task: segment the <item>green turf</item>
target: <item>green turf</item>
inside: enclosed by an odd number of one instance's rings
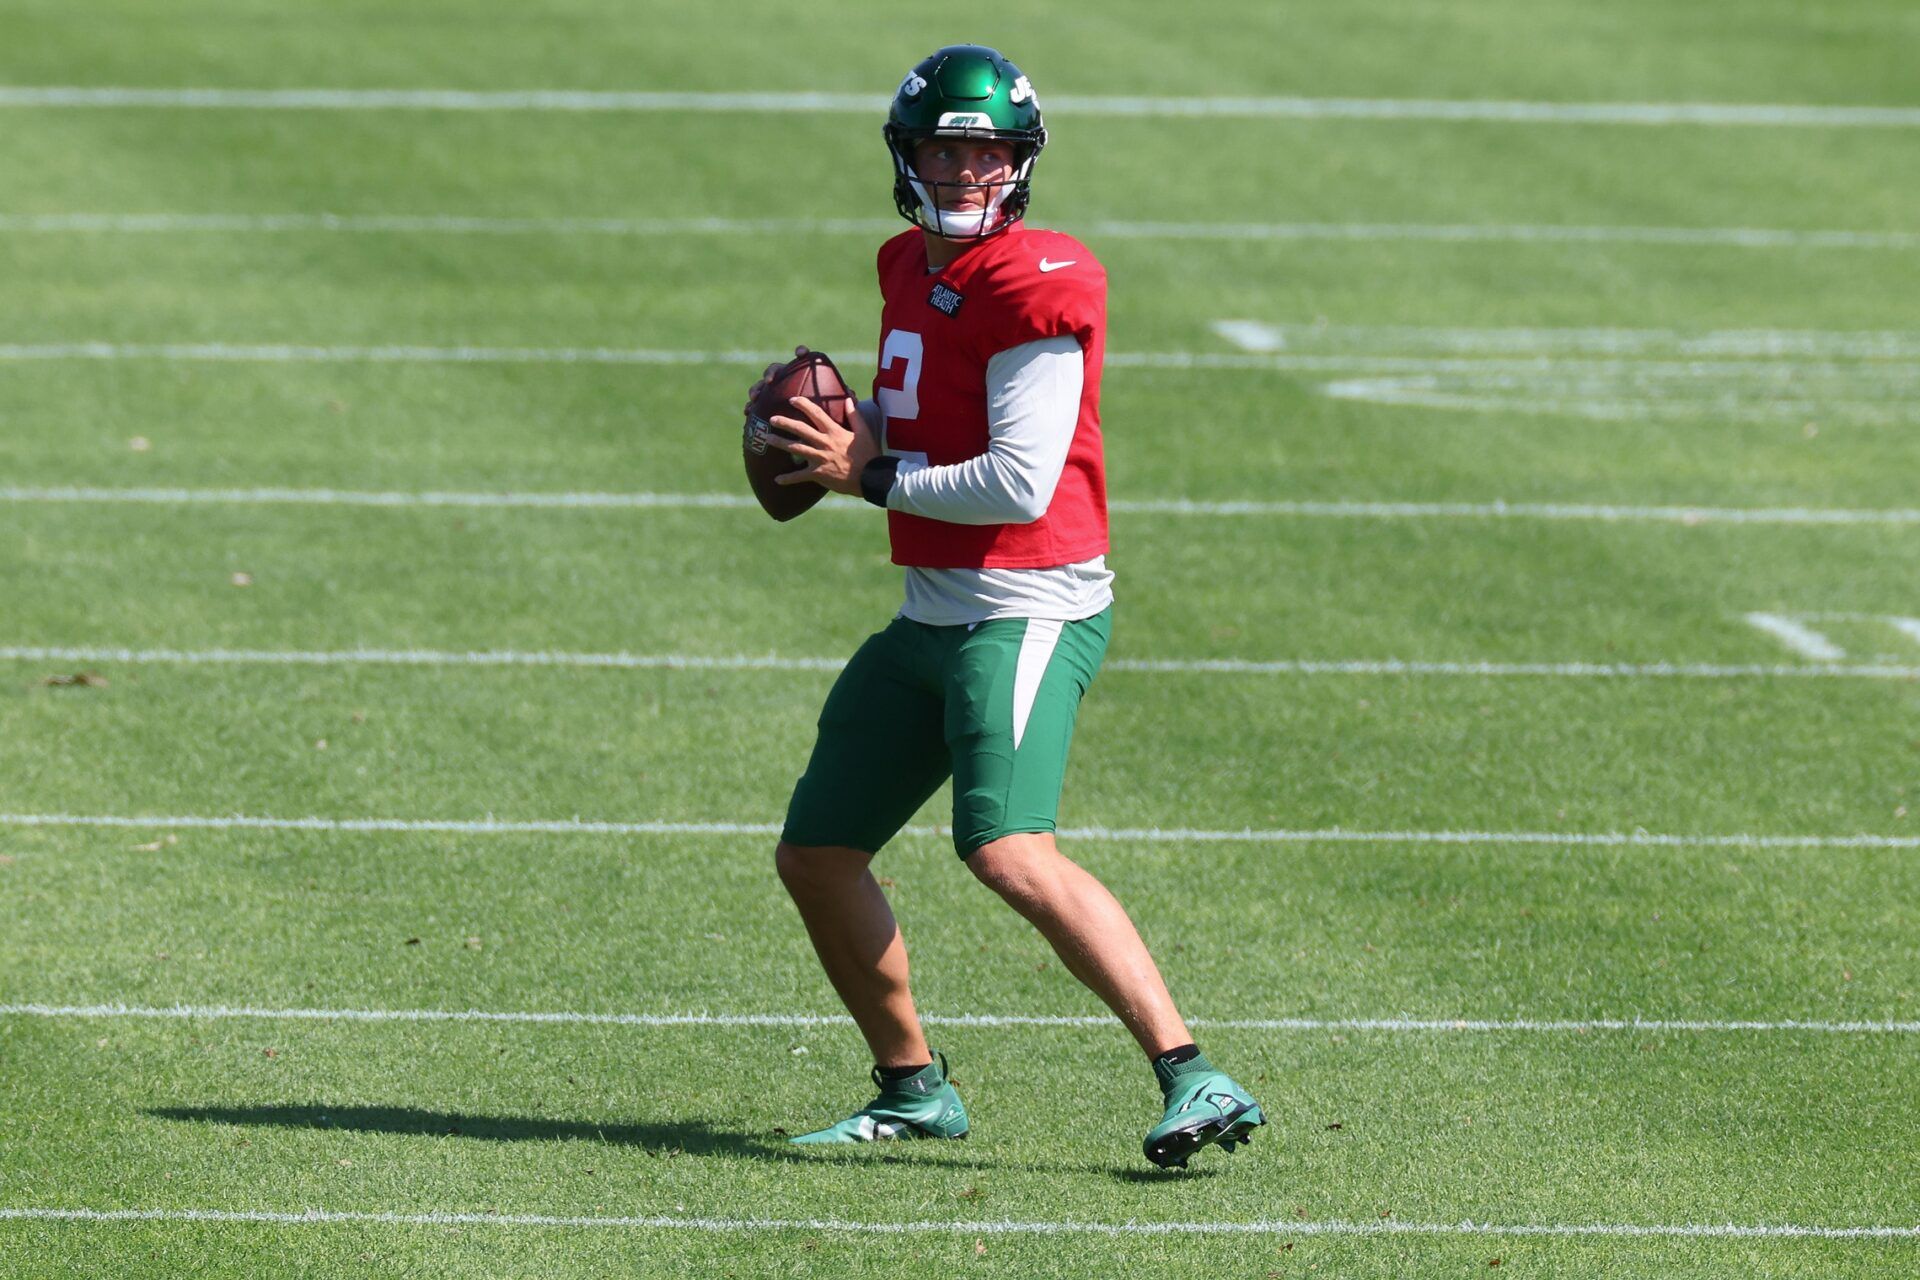
[[[493,1275],[1902,1276],[1920,1264],[1917,1240],[1532,1235],[1000,1234],[968,1223],[1775,1224],[1912,1227],[1920,1218],[1912,1032],[1252,1030],[1222,1019],[1622,1019],[1911,1024],[1920,1017],[1920,865],[1909,847],[1754,848],[1076,839],[1069,848],[1128,904],[1210,1055],[1255,1090],[1273,1121],[1250,1150],[1165,1177],[1137,1149],[1157,1110],[1148,1071],[1117,1026],[935,1026],[977,1125],[970,1143],[797,1155],[780,1140],[864,1102],[866,1060],[849,1025],[671,1026],[207,1018],[208,1007],[809,1016],[838,1012],[771,866],[771,835],[272,831],[0,825],[0,1004],[195,1006],[201,1017],[0,1017],[0,1207],[780,1219],[786,1228],[0,1220],[0,1275]],[[1920,253],[1900,248],[1136,238],[1102,222],[1526,224],[1912,232],[1920,130],[1119,119],[1052,111],[1035,219],[1083,236],[1109,268],[1113,352],[1232,354],[1218,319],[1290,325],[1317,369],[1108,369],[1102,409],[1116,498],[1912,508]],[[1042,92],[1912,105],[1912,6],[1342,3],[969,10],[748,5],[666,16],[623,5],[0,3],[0,84],[874,92],[942,39],[1003,43]],[[1068,827],[1914,836],[1920,829],[1920,681],[1775,677],[1688,679],[1110,672],[1086,701],[1061,815]],[[19,502],[0,502],[0,647],[502,650],[839,659],[891,614],[900,590],[877,519],[845,504],[778,528],[748,509],[568,510]],[[804,758],[829,671],[218,665],[0,658],[0,813],[775,823]],[[1115,657],[1799,665],[1744,614],[1813,612],[1850,662],[1920,667],[1920,645],[1880,617],[1920,617],[1920,542],[1910,527],[1118,513]],[[0,341],[631,348],[772,354],[806,340],[871,376],[876,230],[720,232],[37,231],[0,224]],[[740,494],[734,439],[747,363],[274,363],[0,358],[0,485]],[[0,212],[866,220],[892,226],[877,122],[853,115],[0,110]],[[929,1014],[1084,1017],[1098,1005],[951,854],[942,792],[881,861]],[[1894,334],[1893,353],[1733,357],[1690,371],[1686,337],[1730,329]],[[1448,409],[1333,396],[1385,356],[1487,405]],[[1529,353],[1525,329],[1672,331],[1629,355]],[[925,1234],[864,1235],[833,1224],[934,1224]],[[1612,419],[1549,399],[1636,403]],[[1520,372],[1503,390],[1473,360]]]
[[[770,837],[396,834],[348,841],[305,832],[39,831],[14,836],[7,880],[28,974],[21,997],[60,1004],[73,992],[113,992],[130,1002],[483,1008],[760,1013],[831,1011],[831,997],[769,867]],[[1911,1019],[1916,1015],[1913,858],[1897,851],[1707,851],[1224,845],[1200,850],[1130,841],[1075,843],[1074,852],[1132,906],[1197,1018],[1396,1016],[1447,1018],[1662,1016],[1693,1018]],[[996,912],[942,839],[912,836],[881,861],[915,948],[922,1002],[931,1013],[1086,1014],[1098,1005],[1053,963],[1042,940],[1009,912]],[[1229,943],[1206,943],[1216,913],[1195,882],[1230,881],[1245,912]],[[659,896],[694,878],[711,887],[667,916],[654,909]]]
[[[22,485],[185,486],[552,491],[739,492],[732,409],[741,390],[738,366],[698,367],[672,372],[633,367],[170,364],[72,361],[6,367],[10,428],[0,441],[11,482]],[[1613,502],[1623,504],[1903,507],[1913,499],[1902,468],[1910,456],[1911,427],[1826,421],[1810,436],[1804,422],[1687,413],[1668,420],[1598,422],[1537,414],[1394,412],[1319,396],[1299,378],[1257,371],[1222,372],[1111,370],[1103,388],[1103,415],[1114,495],[1121,498],[1271,499]],[[865,342],[844,362],[851,377],[871,376]],[[1282,523],[1267,534],[1283,542],[1306,532]],[[762,531],[736,515],[711,521]]]

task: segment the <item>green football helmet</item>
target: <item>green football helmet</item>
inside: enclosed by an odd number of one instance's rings
[[[978,45],[951,45],[937,50],[910,70],[893,97],[883,133],[894,163],[896,207],[902,216],[927,231],[951,240],[978,240],[993,235],[1021,217],[1029,203],[1031,171],[1047,137],[1036,96],[1025,74],[994,49]],[[992,183],[927,182],[912,168],[915,143],[935,137],[1000,140],[1014,145],[1012,177]],[[985,191],[985,209],[940,209],[939,195],[970,189]]]

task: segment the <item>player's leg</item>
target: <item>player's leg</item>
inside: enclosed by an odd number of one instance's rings
[[[1067,970],[1088,987],[1114,1012],[1150,1058],[1192,1041],[1152,957],[1124,908],[1097,878],[1060,853],[1050,832],[1012,834],[991,841],[966,856],[967,867],[1037,928],[1053,948]]]
[[[1193,1152],[1216,1141],[1229,1152],[1265,1120],[1250,1094],[1212,1066],[1192,1041],[1154,961],[1125,910],[1100,881],[1057,851],[1052,832],[1078,707],[1104,656],[1111,612],[1079,622],[1007,620],[982,624],[960,645],[950,666],[946,729],[953,756],[956,848],[974,872],[1039,929],[1067,967],[1114,1011],[1145,1051],[1162,1090],[1164,1112],[1143,1143],[1148,1159],[1163,1165],[1184,1165]]]
[[[1105,654],[1111,611],[1077,622],[1010,619],[981,624],[961,643],[951,674],[946,724],[955,777],[955,843],[970,869],[1040,930],[1068,968],[1115,1012],[1150,1057],[1191,1041],[1151,955],[1122,906],[1096,878],[1058,852],[1052,832],[1079,705]]]
[[[948,760],[941,733],[940,690],[920,669],[926,665],[926,628],[899,620],[863,645],[836,682],[824,706],[812,758],[794,793],[776,856],[776,867],[800,914],[824,971],[873,1051],[878,1098],[840,1123],[795,1139],[799,1142],[848,1142],[907,1136],[964,1137],[968,1128],[964,1107],[946,1079],[944,1062],[926,1044],[912,997],[907,949],[884,893],[868,867],[872,858],[947,777]]]
[[[1104,1001],[1144,1048],[1163,1094],[1163,1115],[1144,1138],[1143,1151],[1156,1165],[1183,1167],[1195,1151],[1216,1142],[1227,1152],[1250,1140],[1252,1130],[1266,1122],[1254,1097],[1198,1052],[1151,956],[1129,917],[1111,893],[1093,876],[1058,852],[1050,833],[1010,834],[983,845],[966,858],[968,867],[1041,931],[1069,971]]]
[[[932,1059],[913,1003],[906,946],[882,889],[868,868],[873,854],[850,847],[793,845],[783,841],[776,848],[776,867],[801,916],[824,971],[872,1050],[876,1066],[893,1068],[929,1063]]]

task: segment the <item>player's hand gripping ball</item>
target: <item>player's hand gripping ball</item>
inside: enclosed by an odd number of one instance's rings
[[[787,521],[811,509],[829,490],[814,481],[779,483],[779,476],[808,468],[809,460],[790,453],[783,445],[794,442],[797,437],[771,424],[774,417],[796,418],[801,411],[791,401],[797,395],[818,404],[835,423],[851,428],[857,416],[854,398],[834,364],[825,354],[799,347],[795,359],[783,365],[772,365],[750,391],[743,433],[743,454],[747,476],[759,504],[777,521]]]

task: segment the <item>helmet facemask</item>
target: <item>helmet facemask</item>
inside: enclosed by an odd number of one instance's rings
[[[1029,202],[1031,173],[1046,137],[1042,128],[1037,139],[1024,135],[1008,137],[994,132],[975,130],[928,131],[903,129],[889,125],[885,132],[896,170],[895,197],[899,212],[927,232],[958,243],[982,240],[999,232],[1022,216]],[[939,182],[921,178],[913,167],[913,152],[920,140],[940,137],[1006,141],[1013,153],[1013,167],[1007,175],[988,182]],[[958,202],[955,198],[973,190],[985,193],[985,204],[978,208],[942,208]]]

